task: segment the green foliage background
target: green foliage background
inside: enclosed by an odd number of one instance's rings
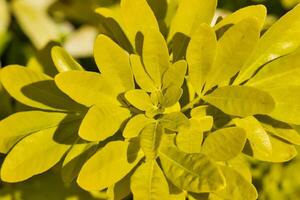
[[[87,70],[96,71],[96,66],[93,60],[91,46],[82,45],[88,43],[94,40],[97,34],[108,31],[106,27],[98,23],[99,16],[94,13],[94,9],[100,6],[113,7],[119,1],[108,0],[104,1],[98,0],[89,0],[85,1],[75,0],[51,1],[45,1],[45,8],[44,12],[37,16],[33,17],[35,19],[40,17],[45,18],[42,22],[29,21],[31,28],[35,27],[35,22],[37,27],[42,23],[46,26],[42,28],[51,30],[51,35],[47,31],[41,40],[41,35],[37,36],[35,33],[28,30],[28,22],[22,21],[23,15],[30,15],[35,11],[34,0],[29,0],[23,5],[14,1],[6,1],[10,7],[8,23],[0,24],[0,63],[2,67],[11,64],[16,64],[25,65],[29,68],[41,71],[51,76],[57,73],[55,70],[54,64],[50,59],[50,49],[56,44],[60,44],[69,50],[74,57],[78,60],[82,66],[88,66]],[[9,200],[18,199],[32,200],[39,199],[85,199],[104,199],[106,195],[99,193],[92,193],[86,192],[73,185],[66,185],[60,178],[59,171],[54,168],[51,172],[35,177],[31,180],[16,184],[7,184],[1,183],[0,198]],[[254,182],[258,190],[261,199],[281,200],[300,198],[300,176],[298,170],[300,167],[300,157],[295,157],[297,158],[286,164],[273,164],[250,160],[248,162],[252,170]],[[218,2],[220,9],[233,11],[246,6],[261,3],[267,5],[269,14],[273,14],[275,18],[281,16],[294,6],[296,1],[282,1],[264,0],[248,1],[227,0]],[[0,117],[3,118],[17,111],[27,110],[27,107],[12,100],[4,90],[0,87]],[[6,17],[1,16],[1,11],[4,0],[0,0],[0,21]],[[86,46],[86,48],[82,48],[80,52],[76,52],[77,46]],[[20,12],[20,6],[22,10],[28,6],[28,12]],[[89,38],[82,41],[77,38]],[[56,42],[47,43],[52,39]],[[47,190],[51,187],[51,191]]]

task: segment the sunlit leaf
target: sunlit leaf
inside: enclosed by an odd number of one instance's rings
[[[64,94],[56,87],[54,82],[51,78],[46,75],[42,73],[36,72],[21,66],[16,65],[12,65],[1,69],[1,81],[3,85],[10,95],[20,102],[28,106],[42,109],[51,110],[61,110],[59,111],[73,110],[74,111],[82,109],[80,105],[74,102]]]
[[[19,112],[9,116],[5,119],[0,121],[0,153],[6,153],[20,140],[27,135],[35,133],[40,131],[44,131],[47,129],[59,126],[59,124],[69,120],[76,119],[76,116],[69,116],[65,113],[52,112],[34,111],[28,111],[24,112]]]
[[[103,101],[103,99],[108,99],[112,102],[117,102],[117,97],[120,93],[119,88],[113,84],[113,79],[110,80],[109,78],[94,72],[74,71],[69,71],[67,72],[59,73],[55,78],[55,82],[59,89],[76,101],[82,104],[87,106],[91,106],[100,102],[100,105]]]
[[[144,39],[142,57],[146,72],[148,73],[150,77],[158,88],[161,87],[163,75],[168,69],[169,67],[169,57],[168,48],[164,38],[163,37],[159,31],[153,30],[148,30],[150,31],[145,34]]]
[[[262,37],[255,48],[252,54],[244,65],[239,74],[239,75],[234,83],[238,84],[248,79],[264,64],[281,56],[288,54],[292,52],[300,46],[300,40],[298,36],[300,31],[299,27],[300,21],[300,4],[293,9],[282,17],[273,25],[268,30]]]
[[[155,159],[157,156],[157,151],[159,147],[161,141],[161,137],[163,133],[163,127],[157,122],[155,122],[145,126],[142,130],[140,134],[140,144],[143,151],[147,159]]]
[[[1,170],[1,179],[6,182],[19,182],[27,179],[33,176],[44,172],[56,164],[62,157],[69,148],[74,141],[74,134],[76,134],[78,127],[78,120],[64,125],[54,127],[37,132],[26,137],[16,144],[6,157],[3,163]]]
[[[166,87],[166,91],[164,95],[163,94],[163,99],[162,106],[167,107],[173,106],[174,104],[178,102],[182,95],[183,91],[180,87],[176,86],[171,86],[167,88]]]
[[[134,84],[133,77],[130,65],[129,54],[115,43],[115,42],[105,35],[101,34],[97,38],[95,42],[94,51],[94,55],[96,63],[101,73],[107,76],[116,78],[114,84],[118,84],[119,87],[124,88],[124,92],[134,88]]]
[[[203,86],[205,82],[208,77],[207,76],[212,67],[214,60],[216,52],[217,46],[217,39],[214,30],[210,26],[206,24],[201,24],[193,35],[187,49],[186,57],[188,64],[188,71],[189,79],[193,87],[199,95],[201,94]]]
[[[235,24],[247,18],[252,18],[256,19],[259,24],[260,29],[262,29],[265,23],[266,16],[267,14],[267,10],[265,6],[263,5],[251,5],[253,6],[248,6],[240,9],[233,13],[227,16],[214,26],[214,29],[217,30],[227,25]]]
[[[120,128],[122,124],[126,119],[130,117],[130,112],[128,109],[120,107],[112,103],[106,102],[101,103],[103,104],[97,104],[91,107],[83,119],[80,127],[79,132],[80,137],[86,140],[91,141],[102,141],[115,134]]]
[[[138,137],[142,129],[147,125],[153,122],[154,122],[154,120],[145,116],[144,114],[138,114],[130,119],[127,123],[123,131],[123,135],[125,138],[129,138]]]
[[[147,161],[138,167],[131,178],[131,182],[130,185],[133,195],[134,199],[154,200],[167,199],[169,198],[169,189],[167,181],[162,171],[159,166],[154,159],[150,161]]]
[[[226,166],[220,166],[220,168],[226,180],[226,185],[225,189],[222,190],[215,193],[215,194],[223,199],[246,200],[252,200],[257,199],[258,195],[258,194],[254,186],[250,183],[241,175],[231,168]]]
[[[125,93],[125,97],[129,102],[131,104],[135,107],[143,111],[145,111],[152,110],[154,106],[150,98],[150,97],[144,90],[136,89],[137,90],[132,90]]]
[[[244,147],[246,140],[246,133],[242,128],[232,127],[233,128],[228,128],[220,129],[208,135],[204,141],[201,151],[201,152],[205,154],[209,157],[217,161],[224,161],[229,160],[235,157],[240,153],[241,153]]]
[[[58,46],[56,46],[52,48],[51,53],[52,59],[58,71],[61,72],[72,70],[84,70],[82,66],[75,60],[62,48]]]
[[[217,191],[225,187],[225,181],[223,176],[218,168],[208,157],[203,154],[189,154],[179,151],[176,147],[172,146],[162,146],[160,149],[160,160],[165,174],[176,186],[185,190],[198,193],[201,192],[206,192]]]
[[[131,56],[130,54],[130,58],[132,70],[135,78],[135,80],[139,86],[143,89],[148,92],[151,92],[156,91],[156,87],[155,87],[154,83],[146,72],[142,64],[141,59],[138,55],[136,55],[132,54]]]
[[[217,5],[217,1],[215,0],[208,1],[202,0],[181,0],[180,2],[179,0],[179,5],[176,13],[171,23],[168,38],[170,41],[177,32],[182,33],[186,35],[187,36],[191,36],[202,23],[210,24],[211,21],[214,15],[215,10]]]
[[[242,86],[228,86],[222,87],[217,89],[210,94],[204,96],[204,100],[211,104],[215,106],[227,114],[241,116],[250,116],[256,114],[266,114],[270,113],[274,109],[275,105],[273,98],[267,93],[261,90],[252,87]]]
[[[172,84],[172,86],[181,87],[184,81],[185,76],[187,68],[187,64],[186,61],[182,60],[180,60],[170,65],[167,71],[164,73],[163,78],[163,89],[170,87]]]
[[[285,86],[269,89],[268,88],[268,93],[270,93],[274,99],[276,103],[276,107],[275,107],[274,111],[269,114],[272,118],[288,123],[300,125],[300,118],[299,113],[300,105],[299,101],[300,93],[300,86],[295,86],[291,85],[293,86]]]
[[[265,157],[271,156],[272,152],[272,144],[270,140],[270,137],[256,118],[255,118],[251,116],[241,119],[234,119],[234,123],[239,127],[243,128],[246,132],[247,134],[247,138],[249,141],[252,151],[253,156],[258,159],[264,160]]]
[[[122,0],[121,3],[121,14],[125,29],[125,33],[127,34],[129,39],[133,45],[134,46],[137,32],[141,32],[143,34],[144,34],[149,30],[154,29],[158,30],[159,28],[155,17],[154,14],[148,4],[146,0]]]
[[[258,24],[256,20],[252,18],[248,18],[239,22],[229,29],[221,38],[218,42],[215,61],[208,76],[207,81],[205,87],[206,91],[214,86],[219,84],[223,82],[223,81],[227,81],[237,73],[243,65],[245,61],[249,56],[253,50],[260,37],[260,32]]]
[[[120,141],[115,141],[109,143],[92,156],[83,166],[78,177],[77,182],[81,187],[87,190],[101,190],[106,188],[114,184],[119,181],[129,173],[139,161],[142,158],[143,154],[140,150],[138,144]]]
[[[183,113],[179,112],[175,112],[173,113],[169,113],[164,115],[160,120],[162,126],[170,130],[174,131],[178,131],[180,129],[178,128],[189,126],[189,121],[188,119]]]

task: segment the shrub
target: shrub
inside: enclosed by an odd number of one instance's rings
[[[134,199],[233,199],[257,199],[256,189],[251,183],[251,177],[245,159],[250,156],[258,160],[273,162],[284,162],[292,159],[297,154],[294,144],[300,144],[299,127],[300,63],[299,51],[300,11],[298,6],[277,21],[270,29],[262,33],[266,12],[264,5],[252,6],[241,9],[223,19],[212,27],[210,25],[217,2],[213,1],[181,0],[176,13],[172,12],[172,1],[167,7],[142,0],[121,0],[120,8],[113,11],[102,7],[96,10],[111,30],[98,36],[95,42],[94,55],[96,63],[101,73],[87,71],[60,47],[53,47],[52,52],[52,59],[59,73],[54,79],[44,74],[16,65],[4,67],[1,71],[1,82],[10,95],[23,104],[29,106],[28,111],[15,113],[0,122],[0,153],[8,153],[2,165],[1,174],[2,180],[8,182],[19,182],[46,171],[63,159],[62,164],[62,177],[68,183],[76,179],[79,186],[88,191],[106,190],[108,197],[114,199],[122,199],[132,194]],[[165,8],[168,17],[159,17],[160,10]]]

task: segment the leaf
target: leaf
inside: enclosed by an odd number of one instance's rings
[[[214,30],[210,26],[206,24],[199,25],[199,27],[193,35],[192,34],[191,40],[187,48],[186,57],[188,64],[188,71],[189,79],[192,85],[196,92],[200,95],[202,91],[203,86],[205,82],[208,77],[208,74],[213,64],[216,52],[217,46],[217,39]]]
[[[281,139],[286,140],[284,141],[289,142],[292,144],[300,145],[300,135],[297,131],[297,129],[293,125],[291,126],[285,123],[270,118],[262,121],[260,121],[260,122],[264,128],[268,133],[278,137]]]
[[[176,33],[182,33],[187,36],[191,36],[197,29],[202,23],[210,24],[211,21],[214,15],[215,10],[217,5],[217,1],[213,0],[208,2],[204,0],[181,0],[183,1],[179,1],[179,5],[176,13],[171,23],[168,37],[168,41],[171,40]]]
[[[230,80],[240,69],[253,50],[260,37],[260,30],[258,24],[256,20],[252,18],[248,18],[241,21],[230,28],[219,40],[217,46],[216,57],[212,68],[208,75],[208,78],[205,87],[206,92],[214,86],[226,81]]]
[[[189,121],[188,119],[183,113],[179,112],[174,112],[172,113],[164,114],[160,119],[160,123],[161,123],[163,127],[173,131],[177,131],[182,127],[190,126],[189,125]]]
[[[162,105],[164,107],[168,107],[172,106],[177,103],[180,99],[183,93],[183,90],[179,87],[175,86],[171,86],[167,88],[166,89],[166,90],[163,96],[163,100]]]
[[[140,87],[144,90],[148,92],[152,92],[156,91],[156,87],[155,87],[154,83],[146,72],[142,64],[140,57],[137,55],[132,54],[130,57],[131,65],[135,80]]]
[[[55,82],[59,89],[76,101],[88,107],[93,106],[91,105],[102,103],[104,99],[111,101],[113,103],[117,103],[117,98],[120,93],[119,87],[117,89],[113,83],[114,80],[104,76],[98,73],[93,72],[77,71],[69,71],[67,72],[63,72],[58,74],[55,78]]]
[[[276,105],[275,109],[268,115],[275,119],[281,121],[292,124],[299,125],[300,125],[300,119],[299,112],[300,106],[299,102],[300,94],[300,86],[296,86],[290,85],[292,86],[285,86],[269,89],[268,88],[268,93],[274,98]]]
[[[169,189],[167,181],[164,175],[159,166],[155,160],[149,160],[151,161],[147,161],[138,167],[131,178],[130,184],[131,190],[133,194],[133,198],[136,199],[153,200],[168,199],[169,197]]]
[[[285,162],[292,160],[297,154],[297,150],[296,150],[295,146],[282,140],[276,138],[272,136],[270,136],[270,140],[272,147],[272,154],[267,156],[268,157],[262,157],[259,159],[265,161],[270,162],[274,162],[278,163]]]
[[[129,173],[140,160],[144,154],[139,150],[139,146],[135,143],[131,143],[122,141],[115,141],[109,143],[104,147],[94,154],[83,166],[81,170],[77,179],[79,186],[86,190],[101,190],[106,188],[118,182]]]
[[[253,6],[248,6],[240,9],[233,13],[227,16],[219,22],[214,26],[214,29],[217,30],[227,25],[236,24],[243,20],[247,18],[252,18],[256,19],[259,24],[259,29],[261,30],[263,27],[264,26],[267,13],[267,10],[265,6],[263,5],[251,5]]]
[[[39,49],[43,48],[49,41],[54,40],[59,40],[60,34],[57,26],[47,13],[46,9],[44,9],[39,6],[21,0],[17,0],[12,3],[12,8],[14,15],[25,34],[26,34],[35,46]]]
[[[128,109],[120,107],[112,103],[106,102],[101,103],[103,104],[98,104],[91,107],[87,113],[82,121],[79,131],[79,136],[84,139],[88,141],[102,141],[112,136],[120,129],[121,125],[126,119],[130,117],[130,112]]]
[[[200,153],[202,143],[203,139],[203,131],[201,127],[202,124],[197,121],[199,120],[193,119],[189,119],[190,125],[189,127],[185,127],[180,129],[176,137],[176,144],[178,148],[182,151],[186,153]]]
[[[82,71],[84,70],[82,66],[75,60],[73,59],[71,55],[69,55],[67,51],[62,48],[58,46],[54,46],[51,50],[51,56],[54,63],[58,71],[61,72],[73,70],[78,70]]]
[[[243,128],[246,132],[247,134],[247,138],[249,141],[252,150],[253,156],[257,159],[263,160],[268,157],[271,156],[272,152],[272,146],[269,135],[266,132],[263,127],[256,118],[255,118],[251,116],[243,119],[234,119],[234,123],[235,123],[237,127]]]
[[[123,131],[123,137],[127,138],[131,138],[138,137],[143,128],[154,121],[153,119],[147,117],[143,114],[139,114],[137,115],[132,117],[127,123]]]
[[[196,118],[202,118],[206,116],[207,115],[207,111],[208,105],[201,105],[203,106],[198,106],[193,108],[190,113],[191,117]]]
[[[46,171],[56,164],[62,157],[70,147],[74,140],[74,136],[77,132],[78,126],[79,121],[73,121],[73,122],[66,124],[43,130],[30,135],[21,140],[9,153],[6,157],[2,165],[1,172],[1,179],[6,182],[20,182],[29,178],[35,175],[40,174]]]
[[[159,28],[155,17],[154,14],[148,4],[146,0],[122,0],[121,3],[121,14],[125,29],[125,31],[129,39],[133,45],[134,46],[137,32],[141,32],[143,34],[144,34],[150,30],[153,29],[159,30]],[[131,16],[136,16],[134,17]]]
[[[108,187],[108,188],[107,192],[106,192],[109,199],[120,200],[122,200],[129,196],[131,194],[130,185],[131,177],[133,173],[133,169],[129,174],[127,174],[124,178],[113,185],[114,186]]]
[[[146,72],[148,73],[150,77],[153,81],[157,88],[160,88],[162,83],[163,74],[168,70],[169,66],[169,54],[167,45],[164,38],[159,31],[155,30],[150,30],[145,34],[144,39],[142,54],[143,61],[145,68]]]
[[[24,137],[31,134],[41,131],[45,131],[47,129],[56,127],[60,124],[73,119],[75,119],[79,116],[74,116],[63,113],[54,112],[34,111],[28,111],[24,112],[19,112],[15,113],[4,119],[0,121],[0,153],[6,153],[19,141]]]
[[[274,109],[275,105],[273,98],[267,93],[261,90],[252,87],[244,86],[227,86],[225,87],[218,88],[211,93],[203,97],[204,100],[211,104],[215,106],[227,114],[231,115],[242,116],[250,116],[256,114],[266,114],[270,113]]]
[[[238,173],[230,167],[226,166],[221,166],[220,164],[220,168],[222,171],[226,180],[226,185],[225,189],[222,190],[215,193],[215,194],[223,199],[245,200],[253,200],[258,198],[258,194],[255,187],[250,183],[246,180],[245,180],[243,176]]]
[[[134,83],[133,76],[130,65],[129,54],[115,43],[115,42],[105,35],[101,34],[97,38],[95,42],[94,49],[94,55],[97,66],[101,73],[109,77],[115,77],[115,84],[122,88],[124,92],[128,90],[134,89]]]
[[[184,81],[187,67],[187,65],[186,61],[182,60],[180,60],[170,65],[167,71],[164,73],[163,78],[163,89],[165,89],[171,86],[181,87]]]
[[[272,26],[268,30],[262,37],[259,41],[252,54],[242,68],[239,75],[235,81],[235,84],[239,84],[248,79],[262,66],[266,63],[271,61],[281,56],[286,55],[294,51],[298,48],[300,44],[300,40],[298,36],[300,31],[299,27],[300,21],[300,4],[282,17]]]
[[[153,110],[154,106],[151,100],[149,95],[143,90],[139,89],[134,89],[136,90],[131,90],[125,93],[125,97],[127,101],[135,107],[143,111]]]
[[[296,52],[277,59],[265,65],[254,77],[249,80],[246,84],[247,85],[264,89],[274,88],[282,86],[293,85],[300,85],[299,77],[300,75],[300,59],[299,61],[300,52],[298,51]]]
[[[155,122],[145,126],[142,130],[140,134],[140,144],[143,151],[146,157],[146,159],[153,160],[157,157],[157,151],[159,147],[161,141],[161,137],[164,131],[162,126],[158,123],[160,122]]]
[[[97,149],[97,145],[94,143],[88,143],[81,141],[83,140],[78,140],[76,144],[74,144],[66,155],[63,162],[61,171],[62,173],[62,177],[63,181],[67,183],[71,183],[78,175],[80,171],[81,168],[85,162]]]
[[[1,82],[8,93],[18,101],[28,106],[34,107],[36,108],[55,111],[82,111],[82,106],[76,103],[70,99],[59,90],[55,85],[53,80],[45,74],[34,71],[18,65],[11,65],[1,69]]]
[[[223,176],[218,167],[203,154],[189,154],[179,151],[176,147],[172,146],[161,146],[160,151],[159,157],[165,174],[167,178],[171,180],[173,184],[182,189],[192,192],[200,193],[201,192],[208,192],[217,191],[225,187],[225,181]]]
[[[205,154],[210,158],[217,161],[226,161],[238,156],[238,154],[242,152],[243,149],[246,142],[246,132],[241,128],[233,127],[229,127],[231,128],[226,128],[220,129],[208,135],[204,141],[201,152]]]

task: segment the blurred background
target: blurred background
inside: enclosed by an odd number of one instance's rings
[[[112,9],[118,9],[119,0],[0,0],[0,68],[10,64],[19,64],[45,73],[53,77],[57,72],[51,60],[50,51],[54,45],[58,45],[62,46],[88,70],[97,70],[92,56],[93,52],[93,42],[98,33],[106,33],[110,31],[101,17],[93,11],[98,7],[104,7]],[[49,172],[35,177],[22,183],[14,184],[7,184],[0,182],[0,200],[81,200],[105,199],[105,195],[99,192],[91,193],[86,192],[78,188],[75,183],[65,183],[61,180],[59,171],[60,163]],[[252,171],[253,177],[253,181],[259,192],[259,199],[266,200],[295,200],[300,199],[300,155],[289,163],[281,164],[273,164],[249,160],[249,165]],[[219,0],[218,10],[215,17],[224,16],[242,7],[258,4],[264,4],[268,9],[268,16],[265,28],[267,28],[281,16],[294,7],[300,0]],[[0,85],[0,120],[14,112],[26,109],[27,108],[13,101]],[[177,0],[169,0],[176,4]],[[0,155],[0,163],[4,156]]]

